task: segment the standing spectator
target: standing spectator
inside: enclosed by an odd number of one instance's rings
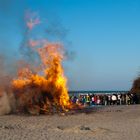
[[[95,100],[94,94],[91,99],[92,101],[92,105],[96,104],[95,103],[95,101],[94,98]]]
[[[122,103],[124,106],[125,102],[125,96],[126,95],[122,94]]]
[[[111,95],[108,95],[108,105],[111,105]]]
[[[133,98],[133,94],[131,94],[130,97],[130,104],[134,104]]]
[[[118,96],[118,104],[121,105],[122,103],[121,99],[122,101],[121,96],[121,94],[118,94],[117,98]]]
[[[106,106],[108,102],[108,96],[106,95],[104,95],[104,105]]]
[[[97,105],[97,95],[95,95],[94,98],[94,104]]]
[[[130,103],[130,98],[128,94],[126,94],[126,104],[129,105]]]
[[[114,106],[117,102],[117,98],[116,95],[112,95],[112,100]]]
[[[90,98],[88,94],[86,96],[86,104],[89,105],[90,105]]]
[[[101,105],[99,104],[101,103],[100,96],[97,96],[97,105]]]
[[[82,99],[82,103],[85,107],[86,101],[86,97],[84,95]]]

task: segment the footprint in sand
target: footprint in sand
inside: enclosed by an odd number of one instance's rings
[[[65,126],[57,126],[57,130],[68,132],[79,133],[81,133],[88,134],[86,133],[90,134],[95,135],[103,133],[113,133],[113,131],[107,128],[98,127],[93,129],[88,126],[87,126],[81,125],[83,126],[78,127],[80,126],[71,127]]]

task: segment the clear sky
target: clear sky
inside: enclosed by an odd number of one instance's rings
[[[70,44],[66,46],[71,50],[74,51],[74,55],[72,61],[66,61],[64,65],[65,69],[65,72],[68,77],[68,85],[70,90],[130,90],[132,82],[136,77],[140,71],[140,11],[140,0],[23,0],[0,0],[0,49],[0,53],[7,52],[7,56],[15,58],[18,54],[18,48],[23,38],[24,31],[24,27],[23,20],[25,11],[28,10],[38,12],[40,16],[44,18],[50,24],[50,21],[56,22],[54,25],[58,24],[59,30],[64,30],[60,35],[62,40],[64,39],[65,44]],[[63,36],[68,35],[65,37]]]

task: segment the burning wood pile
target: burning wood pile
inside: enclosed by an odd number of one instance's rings
[[[26,68],[20,71],[18,75],[18,78],[13,80],[12,83],[13,90],[16,96],[18,102],[17,102],[19,110],[20,111],[26,111],[30,112],[34,111],[37,113],[49,113],[62,111],[66,111],[71,108],[71,104],[69,98],[67,87],[66,85],[67,81],[66,77],[64,76],[64,72],[62,67],[63,53],[63,48],[60,44],[46,43],[45,43],[42,48],[40,48],[36,49],[38,53],[42,63],[41,67],[43,71],[40,75],[36,73],[33,73],[30,69]]]

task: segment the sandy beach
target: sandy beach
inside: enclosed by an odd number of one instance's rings
[[[0,140],[36,140],[94,140],[139,140],[140,138],[140,105],[133,105],[129,106],[123,105],[125,106],[113,106],[94,108],[80,111],[76,113],[75,111],[71,112],[70,112],[66,115],[57,115],[59,114],[51,115],[30,116],[28,115],[8,115],[0,116]]]

